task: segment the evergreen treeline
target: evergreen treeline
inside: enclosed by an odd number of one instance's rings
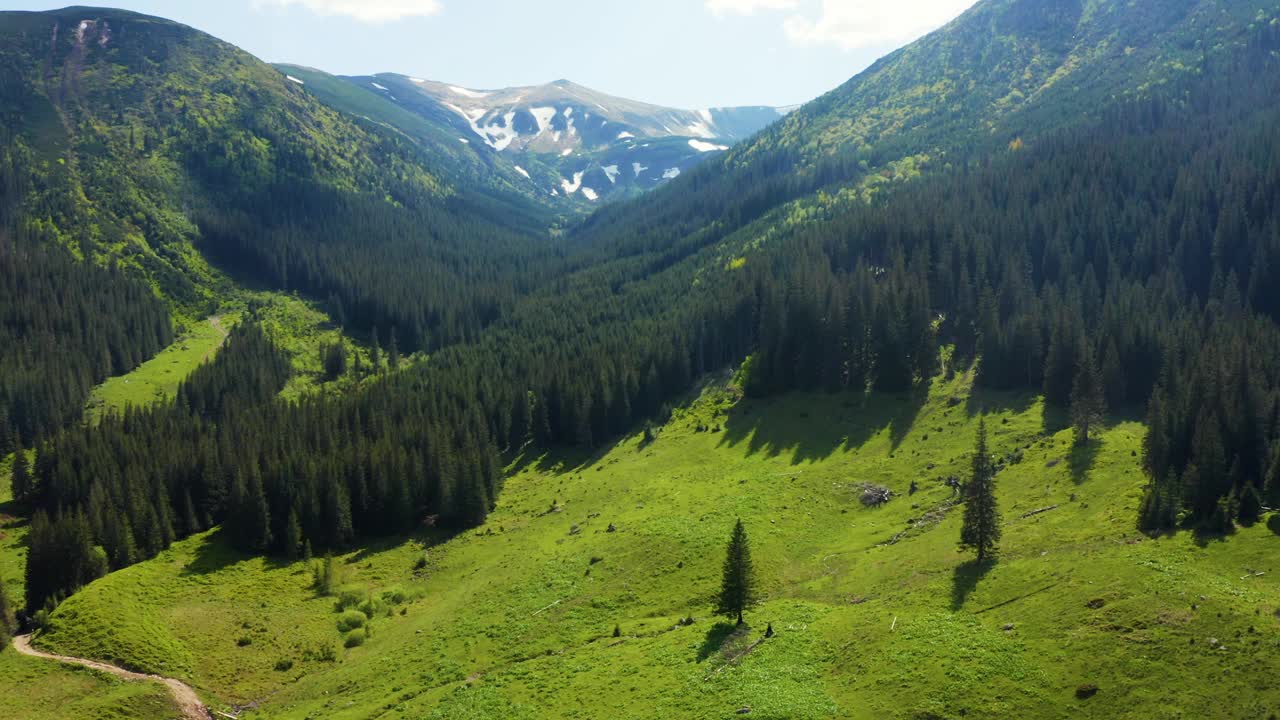
[[[208,209],[201,215],[202,251],[228,270],[286,290],[297,290],[323,300],[336,323],[385,346],[394,341],[401,352],[433,351],[450,344],[475,340],[483,329],[541,281],[555,262],[555,255],[537,239],[471,208],[457,207],[406,188],[395,205],[377,196],[347,193],[292,178],[256,194],[228,200],[221,209]]]
[[[182,384],[173,403],[106,417],[98,426],[72,429],[40,447],[25,500],[38,507],[31,535],[31,560],[27,566],[27,608],[34,610],[112,569],[154,556],[176,539],[223,523],[232,542],[246,551],[297,555],[308,547],[316,550],[345,548],[357,537],[405,532],[426,522],[470,527],[482,522],[500,485],[500,464],[489,440],[447,396],[427,390],[402,395],[390,380],[345,400],[310,399],[294,404],[275,399],[290,374],[288,358],[253,324],[238,326],[223,350]]]
[[[480,323],[447,321],[468,343],[443,347],[420,367],[384,377],[343,398],[282,403],[273,397],[284,378],[278,354],[255,329],[240,332],[207,371],[192,377],[173,404],[109,419],[97,428],[75,430],[39,448],[33,498],[49,518],[49,546],[63,549],[65,576],[33,586],[28,608],[68,590],[104,566],[80,538],[91,538],[113,568],[150,555],[176,537],[223,522],[245,550],[289,553],[344,546],[357,537],[400,532],[429,521],[468,527],[482,522],[501,486],[500,451],[567,443],[595,446],[656,412],[705,372],[750,356],[747,390],[761,395],[799,388],[904,390],[934,372],[939,344],[954,344],[958,361],[979,360],[979,382],[987,387],[1042,390],[1050,404],[1065,407],[1076,393],[1086,432],[1101,406],[1138,406],[1154,395],[1147,463],[1156,478],[1146,506],[1160,509],[1151,527],[1249,518],[1249,509],[1279,465],[1280,332],[1272,269],[1280,263],[1280,73],[1275,73],[1280,30],[1260,30],[1249,52],[1163,95],[1118,105],[1090,128],[1058,133],[983,159],[963,162],[935,177],[881,193],[873,203],[840,205],[819,223],[779,224],[742,267],[725,260],[756,239],[711,231],[670,243],[684,207],[672,193],[654,196],[674,203],[672,226],[584,230],[599,246],[571,251],[571,272],[528,286],[528,295]],[[286,229],[263,244],[270,272],[314,274],[310,292],[334,292],[344,315],[360,304],[341,290],[346,276],[360,298],[406,287],[403,275],[337,270],[358,247],[379,253],[377,241],[337,238],[310,251]],[[389,307],[410,308],[398,318],[430,348],[434,319],[420,327],[409,294],[364,319],[390,346]],[[408,246],[386,245],[391,259]]]
[[[115,267],[101,268],[75,260],[63,249],[43,242],[13,241],[0,230],[0,454],[11,452],[18,441],[27,446],[81,416],[90,390],[108,377],[128,372],[172,342],[172,327],[167,308],[145,285],[127,276]]]

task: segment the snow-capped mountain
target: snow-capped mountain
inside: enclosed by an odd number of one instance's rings
[[[563,152],[567,150],[596,150],[623,141],[644,138],[684,137],[699,140],[694,149],[705,152],[724,148],[713,141],[731,142],[745,138],[783,115],[777,109],[764,107],[702,109],[694,111],[673,109],[609,96],[563,79],[543,86],[509,88],[498,90],[477,90],[416,78],[406,78],[418,92],[431,98],[453,112],[476,136],[495,150],[513,149],[540,152]]]
[[[761,107],[708,108],[697,110],[681,110],[615,97],[563,80],[539,86],[483,90],[390,73],[341,79],[365,91],[359,112],[369,115],[369,92],[430,122],[434,128],[452,132],[456,141],[480,154],[493,154],[510,163],[513,184],[524,184],[533,195],[593,204],[609,196],[625,196],[648,190],[679,176],[707,158],[752,135],[785,115],[788,109]],[[326,102],[345,102],[337,94]],[[281,65],[281,71],[292,72],[299,69]]]

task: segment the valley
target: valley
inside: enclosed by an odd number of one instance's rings
[[[982,0],[801,107],[747,105],[684,110],[613,96],[570,81],[478,88],[394,72],[341,74],[258,57],[189,25],[122,9],[0,10],[0,683],[0,718],[314,720],[633,718],[1275,718],[1280,703],[1280,297],[1280,3],[1276,0]],[[285,38],[284,17],[349,26],[353,38],[394,32],[385,21],[285,3],[243,11]],[[704,20],[796,28],[804,10],[761,6],[739,14],[710,3]],[[444,0],[415,22],[459,23]],[[670,80],[713,92],[709,74],[675,73]]]

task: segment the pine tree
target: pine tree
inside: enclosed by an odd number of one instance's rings
[[[286,528],[283,551],[288,559],[296,559],[302,551],[303,540],[301,527],[296,512],[290,512]]]
[[[715,610],[716,614],[735,618],[740,626],[744,622],[743,613],[756,603],[756,593],[754,572],[748,540],[743,523],[739,518],[733,530],[727,549],[723,572],[722,586],[718,596]]]
[[[984,418],[979,425],[975,450],[972,465],[972,475],[965,491],[965,506],[961,536],[961,547],[976,550],[978,562],[983,562],[996,553],[1001,535],[1000,519],[995,495],[994,470],[987,444],[987,433]]]
[[[15,441],[15,453],[12,464],[11,479],[12,496],[15,501],[24,502],[28,499],[31,493],[31,477],[26,452],[19,441]]]
[[[1106,405],[1102,383],[1092,352],[1085,350],[1078,363],[1078,368],[1070,396],[1070,412],[1077,446],[1088,444],[1091,431],[1099,426],[1105,419]]]

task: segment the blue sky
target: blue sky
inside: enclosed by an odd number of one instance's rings
[[[839,85],[885,53],[947,22],[972,4],[973,0],[116,0],[113,5],[184,22],[240,46],[265,60],[297,63],[344,75],[392,71],[481,89],[541,83],[563,78],[623,97],[686,108],[754,104],[785,105],[803,102]],[[39,10],[66,6],[68,1],[0,0],[0,9]]]

